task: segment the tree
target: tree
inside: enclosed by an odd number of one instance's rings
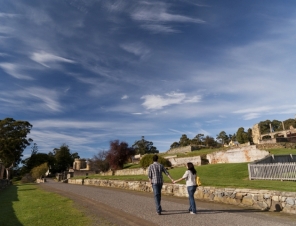
[[[155,146],[153,146],[153,142],[145,140],[143,135],[142,138],[143,139],[136,141],[135,142],[132,146],[133,150],[134,148],[137,154],[145,155],[143,154],[159,153],[159,152]]]
[[[191,144],[194,145],[201,145],[202,143],[202,141],[204,134],[198,134],[191,140]]]
[[[250,127],[247,132],[248,137],[248,141],[253,144],[252,130]]]
[[[71,165],[72,167],[75,158],[79,158],[79,157],[78,153],[71,153],[68,145],[64,144],[59,148],[60,149],[56,148],[54,149],[52,154],[48,154],[51,155],[53,155],[55,159],[55,163],[53,167],[52,168],[53,171],[60,172],[66,171]]]
[[[191,141],[190,140],[187,136],[186,134],[183,134],[180,139],[179,143],[181,147],[187,146],[190,145]]]
[[[146,168],[151,164],[153,163],[153,158],[154,154],[149,154],[142,157],[144,158],[141,158],[140,163],[141,167]],[[166,167],[170,167],[171,166],[171,162],[167,159],[166,159],[163,157],[159,155],[158,156],[158,162],[164,166]]]
[[[217,145],[217,143],[214,138],[210,136],[206,136],[204,139],[204,144],[208,147],[216,147]]]
[[[38,178],[40,179],[45,176],[45,174],[48,170],[48,164],[46,163],[44,163],[40,165],[35,167],[31,170],[31,174],[34,179],[38,179]]]
[[[223,146],[223,144],[227,144],[229,142],[229,138],[225,131],[221,131],[217,136],[216,140],[217,138],[217,140],[221,140],[222,144]]]
[[[270,133],[270,126],[271,122],[270,120],[267,120],[259,122],[259,127],[261,135],[262,134],[266,134]]]
[[[25,121],[17,121],[12,118],[7,118],[0,121],[0,158],[6,170],[6,175],[8,180],[10,177],[10,169],[16,165],[20,163],[23,151],[33,141],[31,138],[27,138],[27,136],[30,132],[32,126],[29,122]]]
[[[127,146],[129,145],[125,142],[119,142],[119,140],[115,140],[110,142],[110,148],[106,157],[107,160],[112,170],[122,169],[124,164],[127,163],[131,156],[133,156],[135,153],[135,149]]]
[[[241,144],[251,141],[249,139],[249,136],[247,132],[245,132],[243,127],[240,127],[237,132],[236,135],[236,140]]]
[[[170,145],[171,150],[173,148],[178,148],[180,146],[179,142],[174,142],[174,143]]]
[[[108,171],[110,167],[108,162],[106,158],[108,153],[107,151],[100,151],[96,156],[95,154],[91,160],[90,158],[90,162],[91,168],[95,170],[96,171],[100,171],[104,172]]]
[[[290,129],[291,126],[296,129],[296,120],[294,119],[288,119],[284,121],[284,125],[285,129],[286,130]]]
[[[48,165],[53,165],[54,163],[54,159],[47,154],[45,153],[38,153],[38,147],[36,143],[34,143],[34,144],[31,151],[31,156],[22,161],[23,166],[21,168],[21,174],[23,175],[30,172],[33,168],[38,166],[44,163],[48,163]]]

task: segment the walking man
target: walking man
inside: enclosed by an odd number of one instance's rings
[[[149,166],[148,171],[148,176],[149,180],[152,185],[154,196],[156,207],[156,211],[158,215],[161,215],[162,210],[161,203],[161,191],[163,184],[163,177],[162,173],[165,173],[171,180],[173,183],[173,180],[163,165],[157,162],[158,161],[158,157],[159,156],[155,155],[153,157],[153,163]]]

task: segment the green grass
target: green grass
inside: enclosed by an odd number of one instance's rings
[[[267,151],[271,152],[270,153],[270,154],[279,155],[287,155],[291,154],[296,155],[296,149],[284,148],[281,148],[277,149],[268,149]]]
[[[16,184],[8,187],[0,192],[0,225],[15,226],[29,226],[33,225],[52,226],[52,225],[59,226],[59,225],[64,226],[83,226],[91,224],[91,219],[87,217],[80,211],[73,207],[73,201],[53,193],[46,192],[38,188],[38,186],[34,184]]]
[[[290,181],[281,181],[259,180],[248,180],[248,163],[229,163],[227,164],[219,164],[205,165],[196,167],[197,173],[200,177],[202,182],[202,186],[223,187],[242,188],[261,189],[296,192],[296,182]],[[149,181],[146,175],[115,176],[104,176],[94,175],[88,178],[94,178],[115,180],[138,181]],[[170,175],[175,179],[180,179],[186,170],[185,167],[172,168],[174,169],[169,170]],[[171,183],[168,177],[164,176],[164,181],[167,183]],[[180,184],[185,184],[185,181],[181,181]]]
[[[177,155],[177,157],[186,157],[199,156],[208,154],[213,152],[226,150],[228,149],[222,148],[216,148],[214,149],[203,149],[197,150],[190,152],[186,153],[170,154],[162,154],[163,157],[168,156],[172,156]]]
[[[234,164],[216,164],[204,165],[196,167],[197,172],[201,179],[203,186],[224,187],[242,188],[259,189],[275,190],[282,191],[287,191],[296,192],[296,182],[292,181],[282,181],[260,180],[248,180],[248,163],[236,163]],[[146,175],[115,176],[107,176],[94,175],[87,177],[90,178],[110,179],[115,180],[140,181],[146,181],[148,180]],[[269,149],[270,154],[278,155],[287,154],[292,154],[296,155],[296,149],[280,148],[282,149]],[[190,153],[182,154],[178,154],[178,157],[203,155],[219,150],[217,149],[202,149]],[[171,176],[175,179],[181,178],[187,168],[184,167],[172,168],[174,169],[169,170]],[[172,183],[165,175],[163,180],[167,183]],[[140,165],[134,165],[130,164],[127,168],[136,168]],[[185,181],[179,182],[185,184]]]

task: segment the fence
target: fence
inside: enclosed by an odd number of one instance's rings
[[[251,180],[255,179],[274,180],[289,180],[296,181],[296,155],[280,155],[276,156],[272,155],[260,160],[258,160],[248,164],[249,178]]]

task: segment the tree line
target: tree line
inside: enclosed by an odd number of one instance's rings
[[[31,156],[25,159],[22,158],[24,149],[32,144],[33,139],[27,137],[33,127],[28,121],[15,120],[11,118],[0,120],[0,161],[4,166],[6,170],[6,177],[10,178],[11,169],[17,167],[20,162],[23,166],[18,171],[23,175],[36,171],[40,172],[42,168],[42,173],[47,166],[52,173],[61,172],[69,169],[73,164],[75,158],[79,158],[78,152],[72,153],[68,145],[64,144],[57,148],[55,148],[47,153],[39,153],[37,144],[32,145]],[[147,141],[143,135],[140,140],[135,141],[133,145],[129,146],[127,142],[116,140],[110,141],[110,146],[108,150],[101,151],[88,160],[94,170],[102,171],[122,169],[125,163],[132,161],[132,157],[137,154],[154,154],[159,152],[152,141]],[[242,126],[233,134],[228,134],[222,130],[215,138],[204,134],[197,134],[193,139],[188,138],[186,134],[182,134],[179,140],[171,144],[169,148],[176,148],[191,145],[195,145],[200,147],[215,148],[227,144],[231,141],[235,141],[239,143],[253,142],[252,137],[252,129],[250,128],[246,131]],[[277,120],[268,120],[259,122],[259,127],[262,134],[270,132],[270,128],[275,132],[290,128],[290,126],[296,127],[296,121],[293,119],[289,119],[282,122]],[[45,163],[43,168],[40,166]]]

